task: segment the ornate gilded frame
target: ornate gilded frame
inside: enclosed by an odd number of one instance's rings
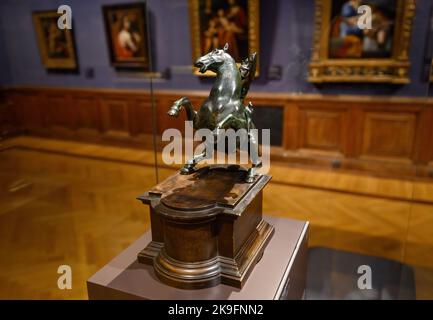
[[[248,24],[249,32],[248,37],[249,53],[258,52],[258,60],[256,70],[256,76],[258,76],[260,63],[259,40],[260,42],[259,33],[260,28],[259,13],[259,0],[248,0]],[[200,0],[189,0],[190,22],[190,26],[192,42],[192,56],[193,62],[203,55],[201,51],[200,28],[199,5]],[[194,70],[194,74],[201,76],[214,76],[214,74],[209,71],[203,74],[196,70]],[[236,62],[240,64],[241,60]]]
[[[50,58],[47,51],[47,47],[45,41],[45,37],[40,20],[42,18],[55,18],[57,19],[61,16],[55,11],[41,11],[37,12],[33,12],[32,17],[34,25],[36,32],[38,45],[42,63],[46,69],[73,70],[77,69],[78,65],[74,38],[73,29],[64,29],[61,31],[65,33],[67,44],[67,49],[71,55],[70,58]]]
[[[409,51],[413,20],[415,14],[416,0],[397,0],[396,23],[394,34],[394,38],[391,58],[379,59],[330,59],[328,55],[329,50],[329,35],[331,16],[331,10],[332,0],[315,0],[315,20],[312,55],[309,67],[308,81],[313,83],[336,82],[382,82],[398,84],[406,84],[410,82],[409,75],[410,62],[409,57]]]

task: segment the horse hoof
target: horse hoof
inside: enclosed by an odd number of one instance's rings
[[[255,176],[247,176],[245,180],[246,183],[253,183],[255,179]]]
[[[181,174],[186,175],[193,173],[195,170],[193,166],[185,165],[187,166],[182,167],[180,171]]]
[[[177,110],[170,109],[167,113],[169,116],[176,117],[178,116],[178,112],[175,111]]]

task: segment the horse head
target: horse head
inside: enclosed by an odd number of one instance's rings
[[[225,63],[229,61],[234,62],[233,58],[227,53],[228,47],[227,42],[223,49],[215,49],[205,55],[201,57],[195,62],[194,66],[200,69],[199,71],[204,74],[208,70],[212,71],[216,73],[221,66]]]

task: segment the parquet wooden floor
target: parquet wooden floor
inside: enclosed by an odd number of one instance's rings
[[[153,154],[149,151],[25,137],[5,141],[0,157],[0,299],[87,299],[85,280],[149,228],[147,208],[134,198],[155,184],[155,172],[153,166]],[[347,173],[294,168],[272,163],[273,182],[265,189],[264,211],[269,214],[311,221],[310,246],[323,246],[383,257],[414,265],[418,298],[433,298],[433,182],[377,178]],[[72,266],[73,290],[58,290],[57,285],[57,267],[64,264]],[[175,168],[160,167],[158,173],[161,180],[173,173]]]

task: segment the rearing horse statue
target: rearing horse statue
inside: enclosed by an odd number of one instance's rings
[[[250,84],[255,77],[256,65],[256,53],[251,54],[248,58],[243,61],[238,69],[235,60],[227,53],[228,47],[227,43],[223,49],[215,49],[209,53],[201,57],[195,62],[194,66],[198,68],[202,74],[209,70],[216,73],[216,79],[210,92],[209,96],[204,102],[198,111],[195,111],[191,103],[186,96],[174,102],[173,106],[169,109],[168,114],[177,118],[181,109],[184,108],[186,112],[188,121],[192,121],[194,129],[199,129],[206,128],[211,130],[217,138],[221,129],[235,129],[233,130],[245,129],[248,135],[250,147],[258,151],[258,144],[257,137],[251,133],[251,129],[256,129],[251,117],[252,111],[252,104],[244,105],[244,99],[248,92]],[[195,167],[198,162],[213,156],[213,154],[206,154],[206,148],[204,152],[194,156],[185,164],[181,170],[181,174],[189,174],[195,171]],[[250,183],[254,181],[256,174],[256,170],[262,166],[261,162],[259,161],[258,152],[250,152],[250,156],[252,165],[248,170],[246,178],[246,182]]]

